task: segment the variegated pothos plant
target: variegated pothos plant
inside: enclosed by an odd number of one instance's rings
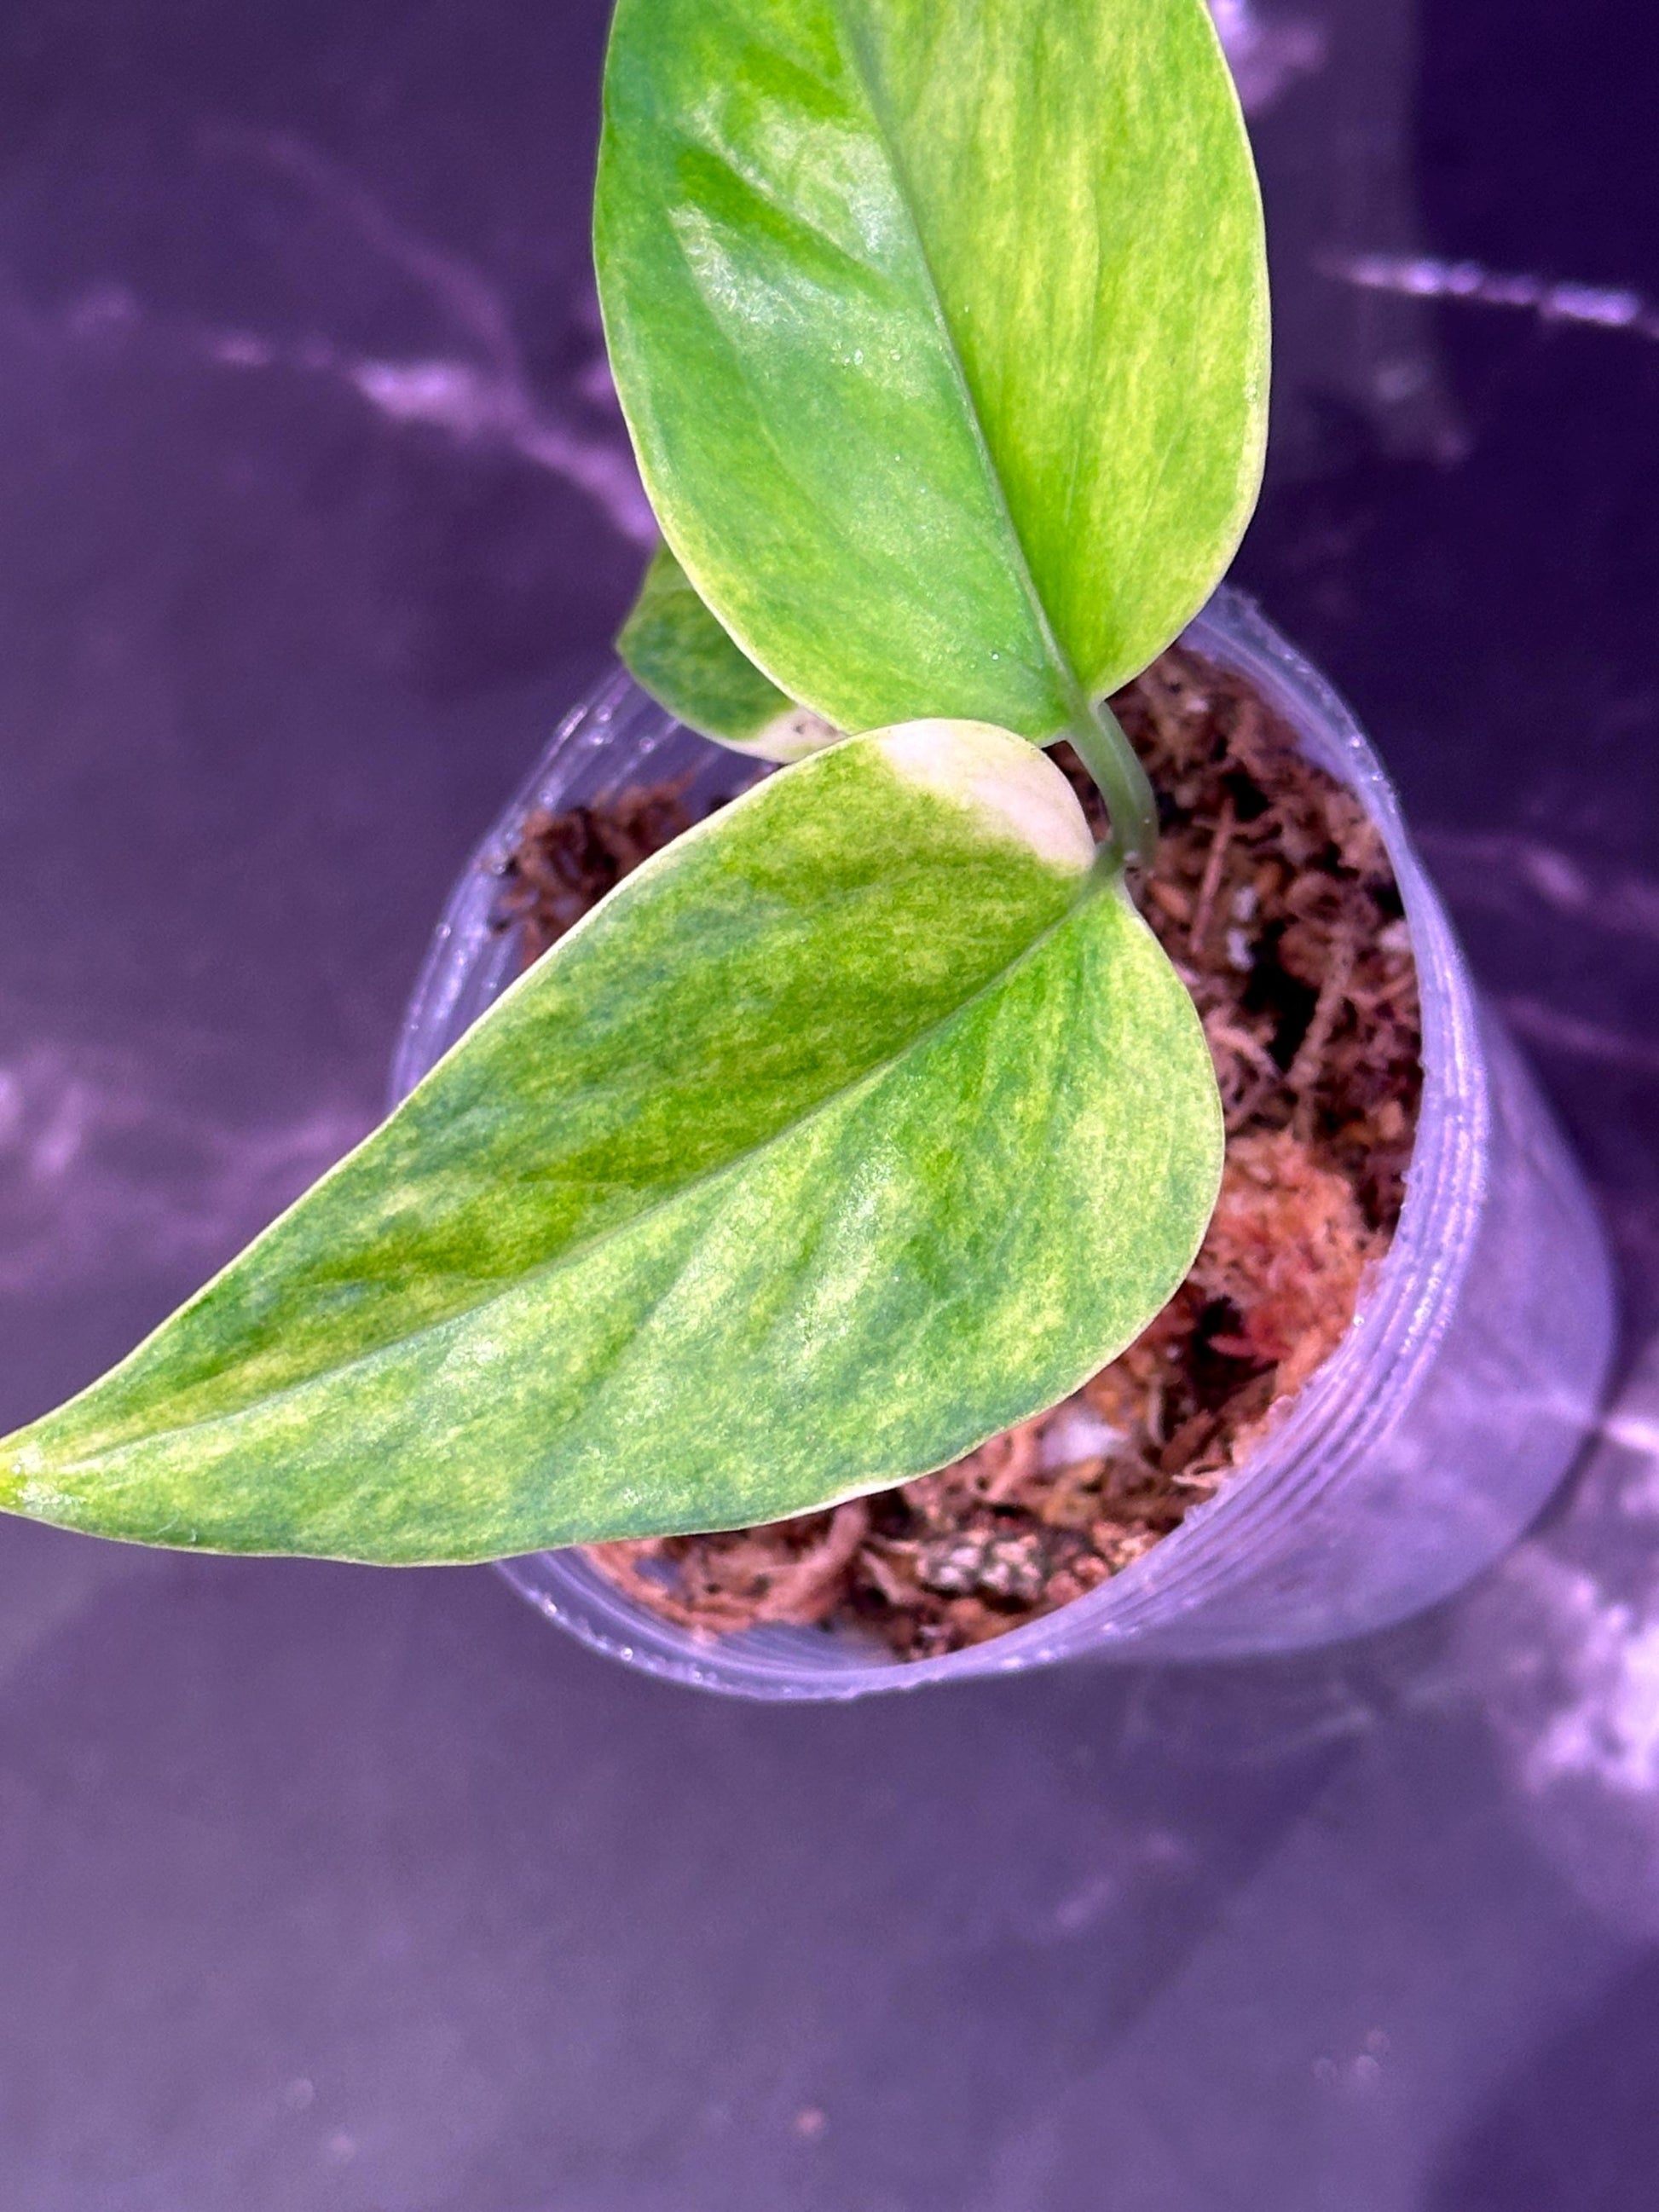
[[[1133,907],[1125,867],[1149,856],[1156,816],[1144,778],[1103,701],[1176,634],[1221,575],[1255,501],[1264,435],[1267,309],[1259,201],[1238,107],[1202,0],[618,0],[608,62],[595,228],[598,273],[615,380],[665,541],[621,641],[637,678],[682,719],[721,741],[792,763],[645,864],[516,983],[386,1121],[110,1375],[0,1447],[0,1506],[149,1543],[401,1562],[472,1559],[580,1540],[743,1525],[803,1510],[932,1469],[1066,1395],[1143,1328],[1187,1272],[1215,1200],[1222,1146],[1216,1086],[1192,1001]],[[1111,808],[1112,836],[1097,851],[1068,783],[1041,748],[1066,737],[1082,752]]]

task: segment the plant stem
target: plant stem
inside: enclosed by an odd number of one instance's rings
[[[1115,872],[1132,861],[1149,871],[1155,857],[1158,834],[1156,798],[1144,769],[1112,709],[1103,702],[1094,708],[1084,707],[1075,713],[1067,735],[1103,797],[1109,814],[1109,838],[1101,851],[1100,864]]]

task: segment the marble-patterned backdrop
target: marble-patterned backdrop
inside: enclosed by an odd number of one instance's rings
[[[1273,229],[1279,348],[1273,470],[1238,575],[1352,697],[1390,762],[1490,991],[1534,1055],[1590,1171],[1620,1255],[1630,1325],[1620,1394],[1583,1475],[1528,1542],[1441,1613],[1343,1651],[1255,1667],[1069,1675],[841,1712],[751,1711],[630,1679],[555,1636],[490,1577],[160,1558],[0,1524],[0,2199],[21,2212],[1649,2212],[1659,2144],[1659,35],[1640,0],[1216,0],[1256,134]],[[487,0],[14,0],[0,15],[0,1420],[25,1419],[107,1363],[373,1121],[405,988],[450,877],[561,709],[600,664],[651,536],[604,370],[586,246],[602,0],[535,10]]]

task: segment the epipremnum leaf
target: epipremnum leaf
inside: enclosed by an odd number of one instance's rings
[[[663,544],[650,562],[638,597],[617,640],[617,650],[635,680],[682,723],[738,750],[781,762],[793,761],[835,741],[843,733],[787,697],[748,659],[702,600],[670,549]]]
[[[613,369],[653,506],[693,583],[732,636],[787,695],[851,730],[938,713],[976,717],[1041,738],[1148,663],[1210,593],[1242,532],[1259,482],[1267,402],[1267,291],[1259,199],[1237,99],[1203,0],[618,0],[612,32],[596,207],[597,263]]]
[[[1045,757],[999,730],[932,722],[842,744],[765,782],[647,863],[516,984],[385,1124],[108,1377],[0,1448],[0,1505],[110,1535],[234,1551],[313,1553],[388,1562],[476,1559],[579,1540],[760,1522],[920,1473],[1061,1396],[1139,1331],[1190,1265],[1218,1186],[1222,1131],[1206,1048],[1190,1000],[1148,930],[1099,870],[1070,787]]]

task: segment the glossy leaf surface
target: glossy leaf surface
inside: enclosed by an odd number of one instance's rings
[[[736,750],[780,762],[795,760],[834,742],[843,733],[790,700],[756,668],[703,603],[666,544],[659,547],[647,568],[638,598],[617,639],[617,651],[637,682],[681,722]]]
[[[1001,731],[933,723],[842,744],[767,781],[645,864],[516,984],[381,1127],[110,1376],[0,1448],[0,1504],[109,1535],[236,1551],[314,1553],[389,1562],[475,1559],[581,1539],[759,1522],[922,1471],[1064,1395],[1146,1323],[1189,1265],[1215,1195],[1222,1139],[1210,1060],[1190,1001],[1146,926],[1097,869],[1077,801],[1048,759]]]
[[[1267,295],[1258,197],[1237,103],[1203,0],[619,0],[611,39],[596,211],[597,260],[613,369],[652,501],[684,568],[726,629],[787,694],[853,730],[933,713],[977,717],[1040,738],[1147,663],[1210,592],[1243,528],[1259,480],[1266,406]]]

